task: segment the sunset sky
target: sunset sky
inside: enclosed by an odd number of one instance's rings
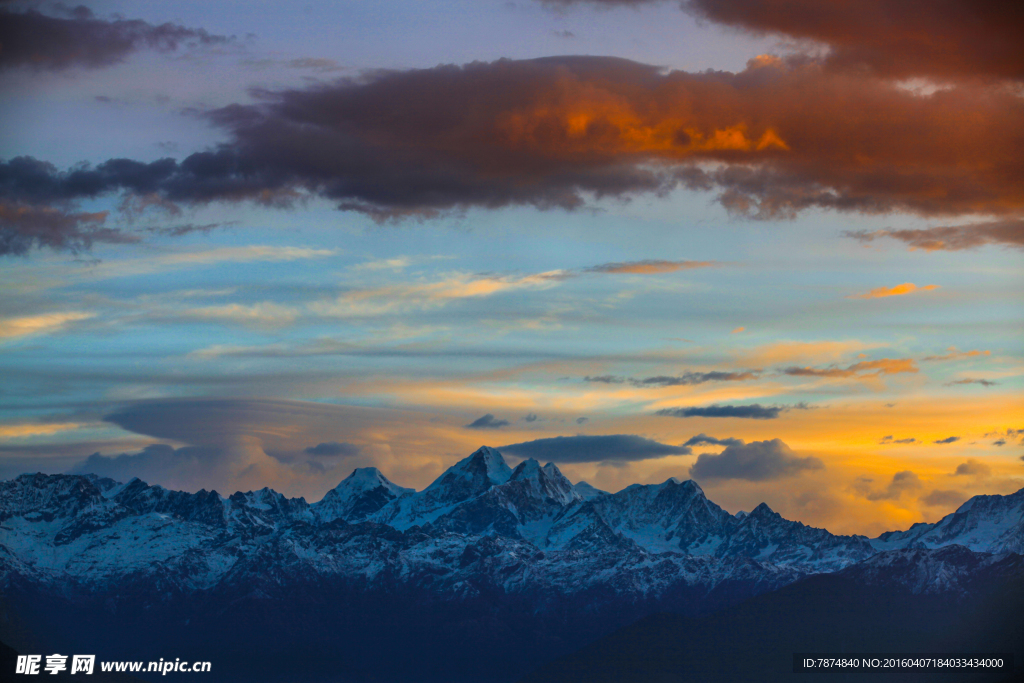
[[[7,1],[0,10],[0,478],[27,472],[90,472],[184,489],[248,490],[265,486],[316,501],[355,467],[375,465],[399,485],[421,488],[481,444],[503,448],[511,464],[531,455],[601,489],[690,477],[730,513],[765,502],[787,517],[836,532],[870,534],[941,518],[973,494],[1016,492],[1024,483],[1024,8],[1012,2],[840,0],[549,0],[147,1],[68,3]]]

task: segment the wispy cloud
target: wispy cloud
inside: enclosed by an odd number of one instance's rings
[[[645,275],[667,273],[685,270],[714,267],[722,264],[712,261],[676,261],[647,259],[630,262],[612,262],[584,268],[583,272],[615,274],[640,274]]]
[[[660,387],[697,385],[709,382],[744,381],[759,379],[760,371],[748,371],[735,372],[719,371],[699,372],[689,371],[673,376],[654,376],[643,378],[622,377],[613,375],[585,376],[583,381],[591,383],[618,384],[627,383],[636,387]]]
[[[29,316],[4,318],[0,320],[0,339],[12,339],[30,335],[54,333],[66,328],[74,323],[95,317],[95,313],[79,311],[69,311]]]
[[[334,300],[315,302],[309,305],[309,310],[315,314],[331,317],[353,317],[378,315],[439,306],[458,300],[488,297],[505,292],[526,289],[544,289],[556,286],[563,277],[564,271],[551,271],[543,273],[526,275],[484,276],[461,273],[450,275],[440,281],[409,284],[399,284],[373,288],[352,290],[342,294]]]
[[[1024,249],[1024,218],[1011,218],[1002,220],[954,226],[945,226],[912,230],[846,231],[844,235],[865,243],[884,238],[889,238],[901,241],[909,245],[911,249],[921,249],[927,251],[957,251],[975,249],[989,244],[1011,248]]]
[[[836,367],[819,368],[805,367],[788,367],[783,369],[784,374],[794,376],[841,378],[854,377],[868,375],[877,376],[904,373],[915,373],[919,371],[913,359],[885,359],[859,362],[844,368]]]
[[[891,287],[881,287],[873,289],[866,293],[862,294],[848,296],[847,298],[854,299],[869,299],[882,298],[896,296],[902,296],[919,292],[932,291],[940,287],[937,285],[927,285],[919,287],[912,283],[904,283]]]
[[[60,432],[78,429],[83,426],[78,423],[22,423],[18,424],[0,424],[0,438],[17,438],[42,435],[51,435]]]
[[[959,360],[984,356],[985,357],[990,356],[991,352],[987,350],[981,350],[959,351],[954,345],[947,349],[948,353],[943,355],[934,355],[925,357],[921,360],[928,362],[949,361]]]
[[[945,383],[945,386],[964,385],[968,385],[975,384],[987,387],[995,386],[999,384],[999,382],[984,379],[974,378],[964,378],[966,379],[957,380]]]
[[[293,308],[269,302],[261,302],[252,305],[230,304],[215,306],[195,307],[184,309],[173,315],[182,319],[260,327],[279,327],[291,324],[298,318],[300,312]]]

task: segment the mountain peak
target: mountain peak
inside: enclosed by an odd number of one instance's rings
[[[517,467],[513,469],[510,480],[529,478],[537,478],[542,476],[542,469],[538,461],[533,457],[521,462]]]
[[[331,490],[317,503],[313,507],[321,521],[330,521],[336,519],[344,519],[348,521],[358,521],[378,511],[385,505],[395,499],[414,492],[414,490],[398,486],[391,482],[375,467],[355,468],[352,473]]]
[[[529,458],[518,465],[513,471],[508,482],[528,482],[530,487],[534,488],[538,494],[555,500],[564,505],[581,498],[567,478],[563,475],[553,463],[549,463],[543,467],[534,458]]]
[[[481,491],[492,486],[499,485],[507,481],[513,472],[499,451],[487,446],[482,446],[469,456],[461,460],[451,467],[429,486],[426,490],[431,490],[452,485],[457,480],[466,480],[474,482]]]
[[[771,509],[766,503],[762,502],[751,511],[746,517],[752,519],[776,517],[781,516]]]

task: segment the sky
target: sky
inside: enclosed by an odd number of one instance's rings
[[[773,0],[438,0],[89,2],[3,1],[0,14],[0,478],[27,472],[89,472],[192,491],[272,488],[314,502],[357,467],[376,466],[399,485],[421,488],[482,444],[502,449],[511,464],[531,456],[604,490],[690,477],[730,513],[767,503],[785,516],[839,533],[874,534],[947,515],[973,494],[1008,494],[1024,487],[1024,51],[1024,11],[1017,2]]]

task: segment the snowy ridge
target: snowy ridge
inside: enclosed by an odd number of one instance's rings
[[[956,544],[980,552],[1007,552],[1024,553],[1024,489],[1008,496],[988,495],[979,495],[968,500],[953,513],[932,524],[916,524],[906,531],[887,532],[871,542],[876,550],[885,550],[916,547],[933,548]]]
[[[459,504],[478,496],[492,487],[506,482],[511,475],[511,470],[497,450],[484,446],[451,467],[423,491],[391,502],[373,516],[373,520],[402,530],[433,521]]]
[[[351,474],[310,508],[319,522],[324,523],[339,519],[349,522],[360,521],[373,514],[395,499],[415,493],[414,489],[400,487],[390,481],[376,467],[356,468]]]
[[[275,587],[335,577],[370,587],[402,584],[462,597],[477,595],[485,586],[508,593],[556,591],[562,595],[590,591],[646,598],[683,588],[707,592],[726,581],[772,589],[806,576],[855,566],[869,579],[872,571],[903,572],[908,585],[956,588],[960,580],[989,561],[975,554],[1020,552],[1024,490],[1009,496],[978,496],[938,523],[878,537],[839,536],[783,518],[763,503],[746,515],[731,515],[711,501],[695,482],[670,479],[658,485],[635,485],[611,495],[581,484],[574,487],[554,465],[527,460],[511,470],[497,451],[484,447],[451,467],[426,489],[418,492],[395,485],[375,468],[357,469],[317,503],[288,498],[268,488],[223,497],[215,491],[175,492],[134,479],[124,484],[90,475],[25,475],[0,484],[0,587],[15,578],[60,590],[69,585],[98,592],[124,585],[159,585],[164,595],[236,586],[247,595],[269,580]]]

